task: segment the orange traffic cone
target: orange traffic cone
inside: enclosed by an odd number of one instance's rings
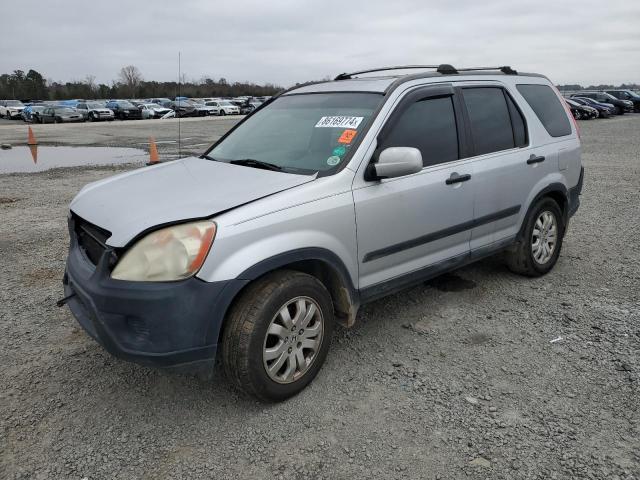
[[[28,145],[37,145],[37,142],[32,130],[32,129],[29,125],[28,130]]]
[[[148,164],[146,165],[153,165],[159,163],[159,156],[156,145],[154,137],[150,137],[149,140],[149,155],[150,155]]]

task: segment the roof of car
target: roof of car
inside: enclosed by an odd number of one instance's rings
[[[348,74],[348,73],[341,74],[331,81],[315,82],[296,86],[284,92],[283,95],[330,92],[362,92],[385,93],[402,83],[421,78],[457,78],[461,76],[510,76],[515,75],[525,77],[544,77],[544,75],[533,73],[523,73],[517,72],[509,67],[497,67],[461,69],[456,69],[448,64],[437,66],[410,66],[386,67]],[[399,73],[378,75],[360,76],[378,72],[385,72],[393,70],[406,71],[412,69],[424,70],[418,73]],[[428,71],[437,67],[436,71]]]

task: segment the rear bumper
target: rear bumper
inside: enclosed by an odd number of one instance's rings
[[[74,295],[66,301],[72,313],[87,333],[115,357],[150,366],[165,367],[186,366],[212,366],[215,360],[219,333],[228,307],[237,293],[247,282],[242,280],[209,283],[195,278],[174,282],[132,282],[111,279],[108,264],[112,251],[107,249],[95,268],[74,238],[72,229],[72,239],[63,283],[66,297]]]
[[[580,196],[582,191],[583,185],[584,171],[584,167],[581,167],[580,177],[577,184],[569,190],[568,218],[574,215],[578,209],[580,205]]]

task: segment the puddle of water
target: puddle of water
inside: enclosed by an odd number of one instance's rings
[[[148,153],[142,150],[133,148],[87,147],[49,146],[18,146],[8,150],[0,150],[0,173],[28,173],[45,171],[53,168],[81,166],[91,166],[132,163],[137,164],[145,163],[148,159]]]

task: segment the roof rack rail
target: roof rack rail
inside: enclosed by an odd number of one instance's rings
[[[335,77],[334,80],[343,80],[350,79],[354,76],[369,73],[406,69],[435,69],[439,67],[436,65],[406,65],[402,66],[398,66],[384,67],[365,70],[348,73],[342,73]]]
[[[378,68],[359,71],[348,73],[341,73],[334,78],[335,81],[351,79],[353,76],[370,73],[395,70],[412,69],[436,69],[437,72],[445,75],[458,74],[459,72],[476,71],[487,71],[496,70],[508,75],[517,75],[517,72],[509,66],[491,67],[479,67],[463,68],[457,69],[453,66],[448,64],[442,64],[438,65],[413,65],[395,66]]]
[[[487,71],[496,70],[501,72],[507,75],[518,75],[517,71],[513,69],[509,66],[500,66],[496,67],[479,67],[461,68],[457,71]]]

